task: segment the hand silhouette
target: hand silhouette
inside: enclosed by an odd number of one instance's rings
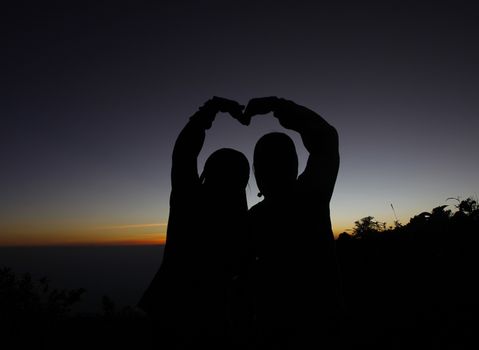
[[[244,123],[249,124],[252,116],[266,114],[271,112],[275,112],[278,108],[280,99],[274,96],[269,97],[254,98],[249,101],[244,112]]]
[[[234,118],[242,122],[243,118],[243,109],[246,107],[243,105],[241,105],[236,101],[220,97],[214,96],[209,102],[213,107],[218,109],[218,111],[228,113]]]
[[[244,106],[233,100],[228,99],[220,97],[214,96],[213,98],[207,101],[200,107],[198,112],[190,119],[195,120],[201,123],[205,129],[209,129],[218,112],[223,112],[228,113],[234,118],[244,124],[244,119],[243,112]]]
[[[311,113],[308,109],[295,103],[295,102],[274,96],[270,96],[270,97],[254,98],[249,101],[244,112],[244,119],[248,126],[253,116],[266,114],[272,112],[273,114],[278,120],[281,126],[288,129],[294,129],[294,125],[297,125],[296,116],[307,113]]]

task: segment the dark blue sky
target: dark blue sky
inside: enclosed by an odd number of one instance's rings
[[[1,146],[0,201],[0,245],[10,242],[72,237],[90,231],[85,237],[122,237],[130,240],[164,232],[164,225],[145,232],[110,230],[118,226],[165,223],[168,215],[170,156],[176,136],[192,113],[206,100],[216,94],[246,103],[252,97],[275,95],[289,98],[318,112],[337,128],[340,136],[341,168],[331,206],[334,229],[337,233],[353,225],[354,220],[369,215],[390,223],[394,218],[389,203],[393,203],[400,220],[406,223],[410,216],[444,203],[448,197],[477,195],[479,108],[479,81],[478,8],[471,2],[356,2],[338,1],[313,5],[302,1],[281,2],[172,1],[154,5],[131,4],[72,5],[40,6],[23,2],[4,11],[2,50]],[[265,132],[282,129],[272,117],[260,117],[247,128],[221,114],[209,132],[200,163],[217,147],[234,147],[251,157],[255,141]],[[253,175],[248,190],[250,205],[258,200]],[[304,165],[305,155],[298,137],[294,138]]]

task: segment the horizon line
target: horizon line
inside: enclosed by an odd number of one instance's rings
[[[165,246],[165,240],[160,242],[126,242],[104,243],[51,243],[27,244],[0,244],[0,248],[35,248],[62,247],[66,248],[67,247],[109,247],[144,246]]]

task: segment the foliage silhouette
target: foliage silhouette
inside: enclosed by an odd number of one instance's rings
[[[415,216],[406,224],[401,227],[385,230],[375,235],[360,237],[344,233],[336,241],[342,271],[346,304],[348,308],[348,320],[338,332],[338,338],[349,339],[349,343],[336,348],[353,349],[366,346],[370,349],[409,349],[413,346],[421,346],[425,348],[477,348],[479,344],[476,333],[479,326],[479,289],[476,282],[479,260],[477,249],[479,242],[479,210],[476,199],[468,198],[454,205],[454,211],[441,206]],[[24,348],[45,349],[103,349],[107,348],[124,349],[157,349],[147,336],[153,331],[161,337],[161,331],[153,328],[149,320],[134,307],[117,308],[111,298],[105,297],[103,312],[96,314],[79,314],[74,311],[74,307],[85,293],[82,289],[64,290],[53,289],[48,278],[34,279],[29,275],[17,275],[10,269],[3,267],[0,271],[0,344],[2,348],[20,349]]]
[[[386,222],[379,222],[375,220],[373,216],[367,216],[355,222],[355,226],[352,231],[354,236],[358,238],[362,238],[382,232],[386,230]]]
[[[22,317],[26,315],[33,315],[44,316],[50,319],[59,319],[68,316],[71,312],[73,306],[81,300],[81,296],[87,291],[82,288],[70,290],[51,288],[49,281],[45,276],[35,281],[28,272],[18,277],[10,268],[4,267],[0,269],[0,309],[2,318],[13,318]]]
[[[45,345],[46,337],[50,330],[71,317],[73,306],[78,303],[85,292],[83,288],[69,290],[52,288],[48,279],[44,277],[35,281],[28,272],[18,277],[10,268],[4,267],[0,269],[0,331],[6,335],[2,338],[6,343],[20,349],[34,344],[37,348]]]
[[[343,233],[339,236],[337,242],[345,287],[345,295],[352,327],[345,331],[357,337],[356,343],[366,345],[371,348],[390,348],[392,339],[396,348],[410,348],[414,346],[435,347],[453,346],[460,347],[466,344],[479,344],[473,330],[478,327],[479,303],[477,299],[479,289],[475,280],[479,266],[479,259],[477,253],[479,225],[477,204],[474,199],[468,198],[457,203],[455,213],[445,205],[437,206],[429,212],[424,212],[412,217],[407,224],[383,230],[371,235],[360,236]]]

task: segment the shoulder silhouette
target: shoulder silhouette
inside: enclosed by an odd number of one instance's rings
[[[341,310],[341,297],[334,239],[331,228],[329,206],[339,166],[338,140],[337,131],[316,113],[291,101],[272,97],[251,100],[246,108],[245,115],[248,119],[257,114],[273,113],[283,127],[298,132],[309,155],[305,171],[298,176],[298,158],[293,141],[287,134],[277,132],[264,135],[257,143],[254,152],[254,171],[259,190],[265,199],[249,210],[250,228],[252,232],[255,260],[253,269],[254,311],[256,316],[260,347],[300,348],[304,346],[320,345],[333,338],[333,331],[337,326],[337,320]]]
[[[205,130],[210,129],[217,112],[228,112],[234,117],[242,117],[242,106],[233,101],[215,97],[207,102],[191,118],[180,134],[174,147],[172,163],[172,188],[170,200],[170,209],[164,258],[161,266],[139,304],[164,331],[163,338],[158,341],[173,348],[197,348],[207,344],[209,348],[230,348],[229,339],[237,319],[245,318],[237,314],[245,311],[238,303],[235,295],[238,289],[237,282],[247,249],[243,237],[246,225],[247,204],[245,190],[249,177],[249,162],[241,152],[227,148],[217,150],[206,161],[203,172],[199,175],[197,167],[197,159],[205,138]]]

